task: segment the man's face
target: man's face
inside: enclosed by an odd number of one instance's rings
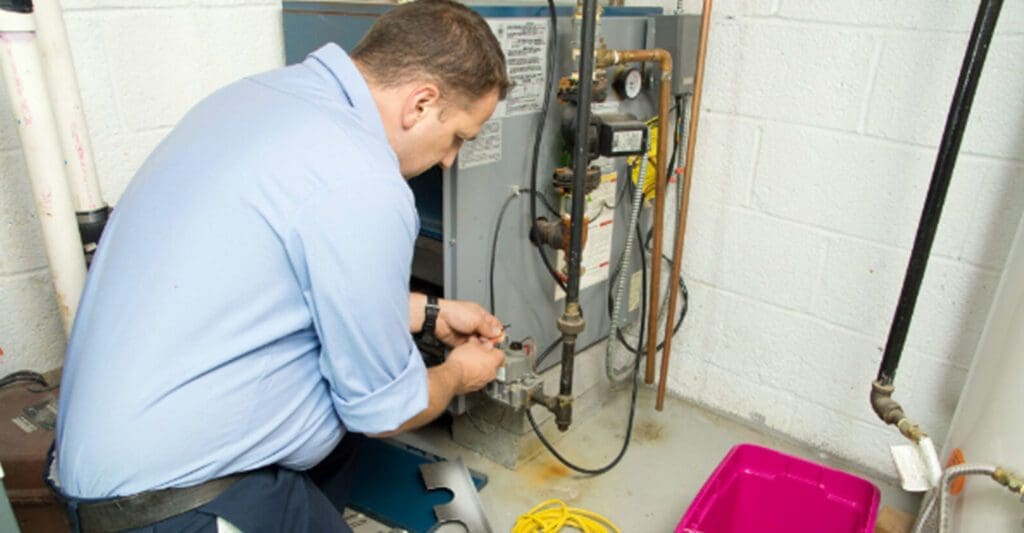
[[[417,176],[438,164],[447,169],[452,165],[463,143],[476,137],[484,124],[494,112],[498,101],[498,91],[495,90],[472,103],[468,108],[451,103],[439,105],[432,110],[430,115],[416,125],[414,148],[400,163],[401,174],[407,178]]]

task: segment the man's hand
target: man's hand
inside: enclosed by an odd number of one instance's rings
[[[464,394],[478,390],[496,378],[496,370],[504,363],[505,355],[503,351],[494,347],[492,342],[475,337],[471,337],[450,352],[445,363],[453,366],[458,377],[455,394]]]
[[[476,337],[471,337],[450,352],[448,358],[441,364],[428,369],[428,406],[393,431],[369,435],[373,437],[389,437],[422,426],[437,417],[452,400],[454,396],[479,390],[496,378],[496,371],[504,362],[504,351],[493,347],[493,343]]]
[[[464,344],[472,337],[479,337],[497,343],[504,339],[504,334],[501,322],[497,318],[486,311],[479,305],[473,302],[453,300],[439,300],[440,311],[435,329],[435,335],[437,339],[449,346],[454,347]]]
[[[434,335],[438,340],[451,347],[455,347],[463,344],[473,337],[479,337],[497,343],[504,339],[504,333],[503,328],[499,320],[474,302],[454,300],[438,299],[439,312],[434,331]],[[425,317],[424,308],[426,301],[426,296],[419,293],[411,293],[410,298],[410,328],[412,333],[420,332]]]

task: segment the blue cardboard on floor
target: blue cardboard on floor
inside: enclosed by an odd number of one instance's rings
[[[352,490],[349,497],[348,506],[387,526],[402,528],[414,533],[426,533],[437,523],[433,507],[449,502],[452,498],[450,491],[440,490],[429,491],[425,488],[419,469],[420,464],[447,460],[442,457],[397,442],[368,438],[360,450],[353,478]],[[470,474],[478,491],[487,483],[486,475],[471,470]]]

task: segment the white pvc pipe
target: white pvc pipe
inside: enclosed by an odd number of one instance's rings
[[[78,83],[59,2],[55,0],[48,0],[34,3],[37,42],[44,64],[50,97],[63,151],[67,177],[77,212],[88,213],[105,209],[106,205],[101,195],[90,138],[82,106]]]
[[[49,101],[35,35],[32,15],[0,10],[0,63],[28,170],[57,298],[58,308],[65,332],[69,335],[84,283],[86,272],[84,255],[78,231],[68,184],[65,176],[61,146]]]

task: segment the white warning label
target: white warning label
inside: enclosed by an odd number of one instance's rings
[[[475,139],[464,144],[459,151],[458,162],[459,169],[465,169],[487,164],[498,162],[502,159],[502,120],[498,118],[493,118],[485,123]]]
[[[549,36],[549,25],[547,19],[489,19],[488,23],[501,45],[506,57],[507,71],[512,84],[504,101],[499,103],[493,117],[511,116],[539,112],[543,103],[545,80],[547,69],[547,52]]]
[[[581,268],[580,289],[582,290],[608,279],[611,268],[615,207],[618,174],[611,159],[599,158],[593,162],[602,168],[601,184],[587,196],[586,213],[589,219],[587,240],[581,258]],[[566,272],[565,256],[564,252],[558,252],[558,269],[562,272]],[[565,298],[564,290],[555,285],[555,300]]]

